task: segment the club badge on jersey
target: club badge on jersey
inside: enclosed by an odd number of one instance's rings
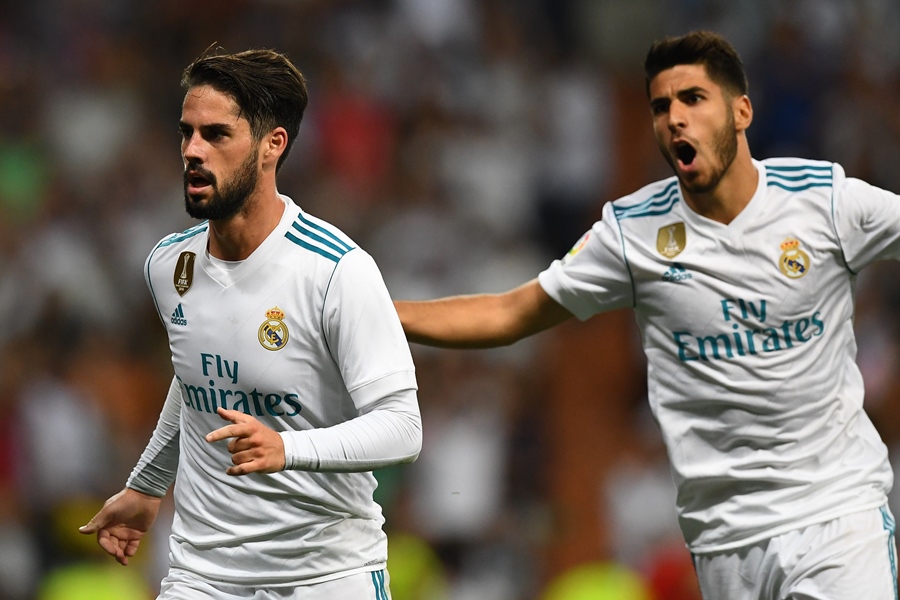
[[[799,278],[806,274],[810,267],[810,259],[808,254],[800,248],[800,241],[794,238],[788,238],[779,246],[783,251],[779,259],[779,268],[784,275],[793,279]]]
[[[174,274],[174,286],[179,296],[183,296],[192,286],[194,275],[194,264],[196,255],[194,252],[184,251],[180,255],[176,264]]]
[[[277,305],[267,311],[265,315],[266,319],[261,325],[258,331],[258,338],[261,345],[266,349],[272,351],[282,350],[289,338],[289,332],[287,326],[284,322],[285,314]]]
[[[670,259],[682,252],[686,246],[686,232],[684,222],[678,222],[676,223],[667,225],[659,229],[657,239],[657,249],[660,254]]]

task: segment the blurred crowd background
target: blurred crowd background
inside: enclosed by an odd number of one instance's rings
[[[123,570],[76,531],[125,480],[151,433],[172,375],[166,340],[142,278],[143,261],[158,238],[194,224],[184,213],[178,121],[183,93],[179,85],[182,68],[214,43],[228,51],[267,46],[287,53],[309,79],[310,103],[298,140],[279,177],[279,188],[307,211],[338,225],[377,259],[393,297],[406,299],[507,289],[531,278],[568,250],[608,201],[670,174],[653,143],[640,63],[652,39],[710,27],[728,36],[745,58],[756,113],[749,140],[756,158],[785,155],[840,161],[850,175],[900,193],[900,5],[894,0],[213,0],[137,2],[114,0],[0,0],[0,600],[149,599],[165,571],[169,504],[131,567]],[[697,600],[699,595],[675,520],[673,490],[664,451],[646,402],[645,367],[631,313],[616,312],[547,332],[518,345],[495,351],[440,351],[414,346],[425,432],[425,447],[417,464],[377,472],[390,540],[390,565],[394,600]],[[858,280],[859,359],[867,384],[866,406],[900,467],[900,271],[894,263],[872,266]]]

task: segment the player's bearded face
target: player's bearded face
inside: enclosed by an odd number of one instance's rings
[[[184,189],[185,209],[192,218],[213,220],[230,218],[242,210],[251,194],[255,190],[258,180],[258,171],[255,152],[251,151],[232,176],[220,184],[216,176],[199,164],[188,164],[184,172]],[[198,195],[194,196],[188,193],[189,180],[198,176],[209,182],[212,192],[212,196]]]
[[[685,190],[692,193],[705,193],[715,189],[737,156],[738,148],[738,137],[735,128],[735,122],[733,110],[730,105],[726,107],[726,119],[724,124],[719,128],[713,131],[710,141],[706,145],[696,140],[693,146],[695,156],[691,159],[705,158],[708,163],[705,168],[684,172],[676,166],[679,159],[678,151],[665,147],[660,141],[660,149],[664,157],[678,177]]]

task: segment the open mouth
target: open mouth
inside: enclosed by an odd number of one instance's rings
[[[690,143],[682,141],[674,143],[674,151],[677,158],[684,166],[690,166],[693,162],[697,154],[696,150]]]
[[[184,176],[186,190],[190,193],[196,193],[213,184],[215,178],[211,175],[198,170],[187,170]]]

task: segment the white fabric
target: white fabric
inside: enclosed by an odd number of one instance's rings
[[[396,392],[382,401],[368,404],[359,417],[327,428],[280,433],[285,445],[286,469],[344,472],[372,470],[396,464],[411,462],[417,458],[421,447],[421,420],[418,411],[409,409],[416,406],[415,389],[409,389]]]
[[[361,444],[350,436],[343,442],[358,449],[355,459],[404,462],[414,458],[422,442],[413,363],[400,323],[373,259],[334,227],[305,214],[285,197],[285,212],[278,226],[249,257],[227,273],[211,266],[207,252],[207,223],[163,239],[151,253],[146,264],[148,284],[168,334],[175,374],[181,388],[180,447],[170,559],[171,565],[219,582],[263,587],[298,582],[309,584],[382,568],[387,556],[381,509],[373,500],[374,478],[359,461],[349,466],[361,472],[325,472],[347,470],[339,459],[320,465],[322,472],[294,471],[233,477],[224,472],[232,464],[226,441],[207,443],[204,435],[226,424],[214,411],[221,405],[250,414],[278,432],[302,432],[317,438],[321,431],[350,422],[365,413],[372,431],[380,425],[370,416],[381,411],[392,413],[382,423],[393,422],[395,430]],[[398,450],[396,422],[404,423],[403,449]],[[180,295],[176,289],[177,279],[190,279],[190,287]],[[186,270],[182,252],[194,252],[194,260]]]
[[[158,600],[390,600],[389,575],[386,570],[359,573],[345,577],[315,584],[277,587],[262,589],[244,585],[229,585],[212,582],[196,576],[189,572],[172,569],[161,583]]]
[[[863,382],[857,365],[853,323],[855,272],[872,261],[900,256],[900,197],[846,177],[838,164],[792,159],[773,159],[755,163],[760,174],[758,190],[743,211],[727,226],[701,217],[684,204],[675,177],[655,183],[604,207],[603,217],[562,261],[555,261],[538,279],[549,295],[583,320],[604,310],[633,306],[648,359],[648,398],[666,444],[676,485],[679,520],[684,536],[694,554],[739,547],[796,528],[883,505],[893,480],[885,446],[863,410]],[[672,245],[668,258],[661,252]]]
[[[831,521],[788,532],[777,537],[735,550],[695,557],[695,565],[703,597],[712,600],[762,600],[783,599],[824,600],[897,600],[897,582],[895,530],[892,514],[885,507],[847,515]]]
[[[126,486],[148,495],[162,497],[175,480],[179,456],[178,447],[180,427],[180,417],[182,400],[181,389],[177,379],[173,377],[157,425],[149,442],[127,481]]]

